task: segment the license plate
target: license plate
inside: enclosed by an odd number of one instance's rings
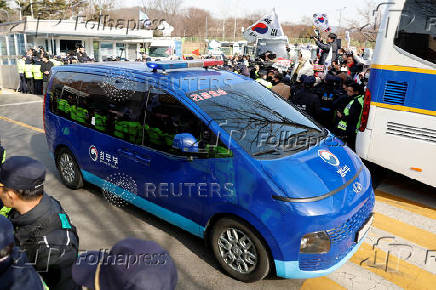
[[[373,223],[374,217],[372,214],[371,216],[361,228],[357,233],[356,236],[357,243],[361,241],[361,240],[365,235],[371,228]]]

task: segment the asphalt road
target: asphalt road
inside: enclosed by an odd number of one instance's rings
[[[84,189],[73,191],[62,185],[53,160],[49,156],[42,123],[42,97],[38,96],[4,93],[0,95],[0,135],[2,144],[6,147],[8,156],[17,155],[26,155],[37,159],[44,163],[48,169],[45,191],[59,200],[78,229],[80,240],[80,249],[86,250],[110,249],[113,244],[126,237],[135,237],[155,241],[168,250],[176,264],[179,276],[178,289],[356,289],[395,289],[402,288],[431,289],[436,283],[436,190],[396,174],[388,173],[376,190],[376,212],[374,226],[362,247],[349,262],[327,277],[305,280],[289,280],[273,277],[251,284],[244,284],[229,277],[223,273],[210,251],[206,249],[202,240],[166,222],[132,206],[117,208],[106,201],[98,188],[88,185]],[[386,264],[386,252],[391,256]]]

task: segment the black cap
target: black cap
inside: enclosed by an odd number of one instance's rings
[[[29,157],[23,156],[14,156],[7,159],[4,163],[1,169],[0,176],[0,181],[5,187],[10,188],[16,190],[35,190],[41,187],[45,179],[46,169],[44,165],[40,162]]]
[[[0,216],[0,250],[15,242],[14,241],[14,231],[12,223],[5,217],[1,215]]]
[[[174,263],[167,251],[159,246],[156,242],[150,241],[146,241],[134,238],[127,238],[114,245],[109,253],[96,251],[89,251],[79,256],[76,262],[73,266],[72,273],[73,279],[77,284],[93,289],[97,280],[101,290],[124,289],[138,290],[149,289],[175,289],[177,282],[177,271]],[[96,280],[96,274],[99,267],[99,275]]]
[[[316,82],[316,78],[313,76],[308,76],[304,79],[303,83],[306,84],[314,84]]]

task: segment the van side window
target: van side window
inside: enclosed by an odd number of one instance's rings
[[[129,142],[135,144],[141,145],[143,137],[143,126],[145,107],[145,99],[148,93],[147,85],[143,82],[122,78],[108,78],[97,75],[91,75],[84,81],[82,90],[89,94],[88,110],[91,114],[91,127],[97,130]]]
[[[208,153],[208,158],[231,157],[232,154],[214,133],[185,106],[173,96],[162,90],[151,87],[147,101],[146,116],[144,127],[144,145],[148,146],[161,151],[176,155],[181,155],[182,153],[172,147],[173,141],[176,134],[191,133],[198,141],[199,150]]]
[[[85,123],[87,117],[84,111],[80,111],[79,114],[77,109],[79,105],[80,97],[83,94],[81,90],[82,82],[81,74],[72,72],[58,72],[55,76],[53,82],[51,91],[50,96],[51,111],[58,115],[66,118],[70,120],[76,121],[80,123]]]
[[[62,72],[58,72],[53,81],[50,98],[51,108],[52,112],[82,125],[124,140],[134,144],[142,145],[143,133],[143,127],[145,107],[145,99],[148,94],[148,88],[145,82],[138,81],[116,76],[106,77],[102,75],[89,74],[85,73]]]

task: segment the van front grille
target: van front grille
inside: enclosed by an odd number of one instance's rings
[[[343,224],[335,228],[326,231],[329,235],[331,239],[331,249],[329,253],[323,254],[299,254],[299,268],[304,271],[311,271],[324,270],[330,268],[344,258],[353,248],[356,244],[355,239],[357,232],[367,220],[371,214],[375,203],[374,195],[372,195],[361,208],[350,218]],[[347,239],[352,239],[350,247],[343,249],[344,245],[348,243]]]

